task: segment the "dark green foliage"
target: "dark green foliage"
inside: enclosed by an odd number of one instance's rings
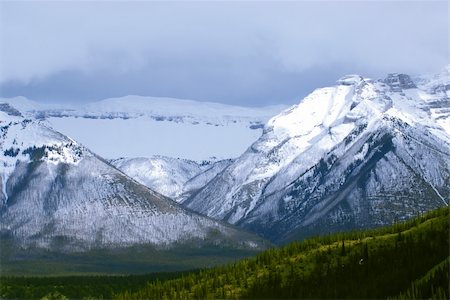
[[[391,299],[404,300],[435,299],[449,299],[450,294],[449,287],[449,283],[450,261],[450,257],[446,257],[448,258],[430,270],[426,275],[419,279],[414,281],[406,291],[402,293],[397,297]]]
[[[341,249],[341,256],[345,256],[346,255],[345,248],[345,243],[343,239]]]
[[[44,146],[40,147],[33,146],[26,149],[21,153],[26,154],[28,154],[31,160],[33,161],[37,161],[44,157],[45,153],[45,148]]]
[[[32,248],[22,249],[8,239],[0,239],[0,276],[57,276],[80,275],[99,275],[106,274],[111,275],[144,274],[163,272],[173,272],[211,267],[235,261],[247,257],[255,255],[258,250],[236,249],[206,244],[200,246],[192,244],[184,244],[167,249],[157,249],[148,245],[138,245],[126,248],[108,249],[92,249],[86,252],[70,253],[61,252],[38,248]],[[57,250],[57,244],[52,245]]]
[[[4,151],[4,155],[6,156],[15,157],[17,156],[20,150],[21,149],[16,148],[12,148],[11,146],[11,148]]]
[[[366,242],[364,245],[363,255],[362,256],[363,262],[367,262],[369,258],[368,247]]]
[[[53,292],[58,292],[72,299],[81,299],[89,296],[97,298],[111,299],[115,293],[126,291],[136,291],[150,281],[177,277],[182,273],[174,271],[191,270],[200,267],[210,267],[231,262],[256,254],[252,251],[213,247],[178,247],[168,250],[156,250],[151,247],[139,246],[131,248],[114,250],[94,250],[83,253],[70,253],[66,254],[43,250],[40,252],[32,251],[32,255],[23,250],[18,251],[14,245],[8,245],[7,240],[0,239],[0,299],[39,299],[47,295],[51,297]],[[112,274],[130,274],[132,273],[145,275],[112,276]],[[15,259],[7,261],[3,258],[12,256],[14,251]]]
[[[157,273],[146,275],[108,276],[74,276],[52,277],[2,277],[0,287],[0,299],[39,299],[43,298],[52,299],[64,299],[64,297],[72,299],[94,298],[109,299],[113,298],[115,293],[126,291],[136,291],[147,283],[159,280],[164,280],[180,276],[182,273],[172,272],[174,273]]]
[[[296,242],[279,249],[271,249],[260,254],[255,259],[247,259],[232,265],[205,270],[195,274],[189,274],[177,279],[150,283],[135,293],[128,291],[117,295],[117,299],[197,299],[212,298],[221,299],[225,298],[274,299],[286,298],[291,299],[318,299],[343,298],[360,299],[364,298],[379,299],[398,296],[410,289],[411,283],[425,275],[432,268],[448,257],[449,233],[449,212],[447,207],[407,222],[381,229],[337,234],[329,236],[309,239],[302,242]],[[428,280],[423,280],[413,285],[414,295],[436,295],[448,297],[448,281],[439,279],[430,275]],[[429,285],[431,281],[435,282],[431,289]]]
[[[26,299],[57,296],[80,299],[87,297],[126,299],[229,299],[243,298],[254,299],[286,298],[327,299],[333,298],[368,299],[449,299],[449,208],[442,208],[407,222],[388,227],[373,230],[342,233],[295,242],[281,248],[268,250],[251,259],[245,259],[235,264],[191,272],[133,276],[47,277],[43,278],[1,277],[0,298],[15,298]]]
[[[68,298],[64,295],[56,291],[48,294],[41,298],[43,299],[40,300],[68,300]]]

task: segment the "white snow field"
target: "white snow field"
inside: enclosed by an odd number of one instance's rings
[[[256,108],[233,106],[215,103],[167,98],[161,98],[134,96],[109,99],[81,106],[44,105],[21,97],[0,100],[11,104],[28,117],[46,119],[54,129],[67,135],[88,147],[93,151],[105,158],[111,159],[121,157],[148,157],[157,155],[194,160],[198,161],[216,159],[226,159],[236,157],[243,153],[248,146],[261,136],[263,125],[273,116],[285,109],[285,105],[272,106]]]

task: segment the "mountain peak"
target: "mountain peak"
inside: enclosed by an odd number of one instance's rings
[[[409,75],[400,73],[391,73],[382,81],[385,83],[390,86],[392,91],[399,92],[403,90],[404,89],[416,88],[416,86],[412,80]]]
[[[356,74],[348,74],[350,75],[346,75],[337,80],[337,83],[341,85],[356,85],[362,82],[365,79],[361,76]]]
[[[66,136],[48,127],[39,121],[9,116],[0,110],[0,121],[5,117],[8,122],[0,122],[0,162],[2,166],[0,170],[0,234],[20,246],[54,249],[66,251],[82,251],[97,247],[126,247],[137,244],[146,244],[156,247],[164,247],[193,241],[198,242],[217,241],[217,245],[231,243],[237,247],[246,247],[254,238],[244,233],[242,239],[235,236],[241,235],[237,230],[229,226],[183,209],[172,201],[134,181],[107,162]],[[255,245],[259,246],[259,239],[255,239]]]
[[[293,236],[303,236],[342,229],[366,227],[385,224],[443,205],[447,205],[450,191],[446,183],[450,173],[450,117],[448,110],[449,97],[443,92],[430,92],[421,85],[417,87],[408,75],[394,72],[381,81],[368,80],[358,75],[347,75],[338,80],[339,85],[317,89],[307,96],[298,104],[272,118],[268,123],[262,136],[246,152],[212,180],[200,191],[185,202],[188,207],[211,216],[254,230],[275,242],[289,239]],[[439,86],[447,90],[447,85],[439,82]]]

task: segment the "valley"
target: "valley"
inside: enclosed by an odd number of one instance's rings
[[[374,80],[355,75],[341,77],[334,86],[317,89],[299,103],[279,113],[280,107],[253,109],[171,99],[167,108],[160,99],[134,97],[110,99],[79,108],[45,106],[23,98],[2,99],[0,107],[1,174],[0,217],[1,297],[32,299],[46,296],[97,297],[124,299],[145,298],[171,299],[180,298],[281,298],[382,297],[446,296],[442,270],[449,264],[444,249],[448,242],[448,210],[450,187],[449,71],[448,66],[442,73],[412,78],[404,74],[391,74],[383,80]],[[383,272],[379,265],[392,266],[392,276],[400,280],[390,289],[388,279],[369,285]],[[425,252],[434,254],[429,259],[409,270],[404,262]],[[147,146],[169,140],[169,147],[161,152]],[[151,155],[133,155],[134,144],[144,147]],[[370,257],[369,265],[358,266],[355,262],[360,255]],[[168,132],[177,132],[185,138],[191,137],[191,128],[201,140],[185,140]],[[98,275],[86,288],[77,287],[77,280],[83,281]],[[351,284],[354,294],[347,294],[339,287]],[[351,281],[349,275],[361,272],[360,281]],[[115,151],[97,153],[99,144]],[[173,128],[168,131],[152,126],[152,122]],[[93,139],[75,139],[80,134],[92,134]],[[193,145],[199,149],[186,150],[183,145]],[[181,156],[166,149],[185,152]],[[23,286],[22,280],[28,280],[32,285]],[[125,134],[129,140],[116,140]],[[429,283],[439,288],[429,290]],[[202,128],[212,130],[209,136]]]
[[[219,267],[180,273],[158,273],[143,275],[124,276],[18,277],[1,277],[0,295],[4,298],[13,299],[38,299],[44,297],[67,297],[71,299],[214,299],[235,299],[240,298],[263,299],[326,299],[330,298],[387,299],[447,299],[449,295],[449,258],[448,254],[449,232],[449,210],[445,208],[433,211],[409,221],[374,230],[356,231],[313,238],[299,242],[295,242],[280,248],[273,248],[259,254],[255,257]]]

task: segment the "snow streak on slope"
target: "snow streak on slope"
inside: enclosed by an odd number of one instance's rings
[[[23,118],[18,111],[7,104],[0,104],[0,162],[2,166],[0,170],[2,189],[0,201],[0,232],[3,238],[8,237],[23,246],[34,246],[48,248],[62,247],[62,250],[82,250],[94,247],[110,247],[127,246],[135,244],[148,244],[160,247],[186,243],[201,243],[205,241],[218,245],[225,244],[237,247],[259,247],[260,242],[249,234],[241,233],[234,228],[185,210],[172,201],[139,184],[76,142],[38,122]]]
[[[97,153],[107,158],[128,157],[149,157],[155,155],[184,158],[197,161],[208,160],[213,157],[221,159],[239,156],[253,142],[261,135],[263,125],[269,118],[283,110],[285,106],[272,106],[260,108],[239,107],[213,103],[176,99],[133,96],[121,97],[123,98],[108,99],[81,107],[61,107],[48,105],[43,106],[20,97],[4,100],[13,105],[18,104],[22,113],[33,118],[47,119],[53,128],[68,135],[92,149]]]
[[[367,227],[389,223],[448,203],[450,195],[450,134],[446,125],[449,119],[448,70],[439,76],[423,78],[417,84],[404,74],[391,74],[383,81],[375,81],[356,75],[350,75],[340,79],[337,86],[319,89],[308,96],[299,104],[283,112],[269,121],[261,138],[230,166],[212,180],[201,190],[185,202],[188,207],[218,219],[222,219],[254,230],[278,242],[300,235],[359,227]]]

